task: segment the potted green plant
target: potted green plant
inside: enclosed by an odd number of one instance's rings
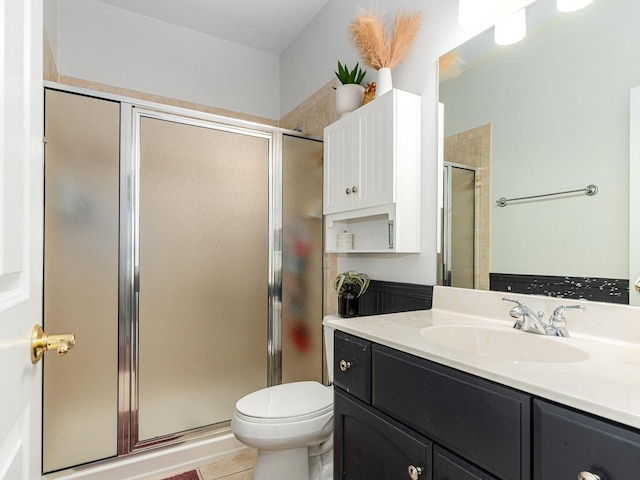
[[[368,275],[352,270],[338,274],[334,282],[334,287],[338,297],[338,314],[342,317],[351,317],[358,316],[359,312],[359,299],[366,291],[370,282]]]
[[[336,110],[340,118],[341,117],[361,106],[364,93],[364,88],[361,84],[367,72],[361,69],[357,62],[354,68],[350,70],[347,65],[338,61],[338,70],[334,72],[336,76],[342,84],[336,88]]]

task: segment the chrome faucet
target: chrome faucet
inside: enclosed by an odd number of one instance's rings
[[[517,319],[513,327],[513,328],[528,332],[546,335],[547,333],[547,327],[542,320],[544,313],[540,311],[536,313],[531,310],[525,303],[515,299],[505,297],[501,300],[518,304],[510,310],[509,313],[511,317]]]
[[[547,327],[547,334],[552,336],[569,337],[569,333],[566,328],[566,319],[564,316],[564,310],[579,310],[583,311],[586,308],[582,305],[578,305],[564,306],[564,305],[555,309],[553,313],[549,319],[549,323]]]
[[[564,316],[564,310],[586,310],[583,305],[560,306],[556,308],[550,317],[548,324],[543,321],[544,313],[541,311],[535,313],[521,301],[511,298],[505,297],[501,300],[517,304],[509,311],[510,316],[516,319],[513,328],[528,332],[545,335],[564,337],[569,337],[569,333],[566,327],[566,319]]]

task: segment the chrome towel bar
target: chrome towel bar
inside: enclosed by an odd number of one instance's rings
[[[525,200],[538,198],[552,196],[575,193],[579,193],[581,192],[589,196],[594,196],[598,192],[598,188],[595,184],[591,184],[582,189],[573,190],[551,193],[530,196],[507,199],[508,198],[503,197],[495,201],[501,207],[506,206],[509,202],[521,200]]]

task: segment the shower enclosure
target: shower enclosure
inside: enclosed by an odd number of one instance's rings
[[[77,345],[67,357],[44,359],[43,468],[45,473],[142,451],[201,436],[226,433],[236,400],[251,391],[284,381],[322,379],[322,143],[274,128],[114,97],[101,99],[90,92],[45,90],[45,222],[44,321],[46,329],[76,333]]]
[[[443,210],[444,214],[443,223],[443,244],[442,285],[475,289],[476,236],[475,229],[476,203],[476,170],[467,166],[454,164],[446,162],[444,166],[443,177],[444,186],[443,191]]]

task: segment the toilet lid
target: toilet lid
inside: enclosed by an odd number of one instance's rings
[[[252,393],[239,400],[236,404],[236,410],[247,417],[278,419],[296,417],[314,417],[332,410],[333,406],[333,390],[317,382],[310,381],[289,383],[266,388]]]

